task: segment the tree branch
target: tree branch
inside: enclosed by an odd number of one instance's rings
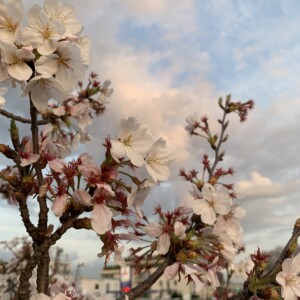
[[[175,261],[174,253],[171,249],[160,266],[146,279],[137,286],[124,295],[120,296],[115,300],[126,300],[126,296],[131,300],[135,299],[140,296],[146,291],[161,277],[164,272],[165,269]]]
[[[32,138],[33,148],[33,153],[35,154],[39,154],[39,144],[38,133],[37,114],[38,114],[37,110],[33,104],[31,100],[30,101],[30,113],[32,122],[31,125]],[[49,209],[48,209],[46,201],[46,196],[39,197],[38,195],[38,200],[40,208],[39,214],[38,229],[42,233],[47,231],[47,227],[48,217],[47,217]],[[37,179],[39,187],[40,187],[44,184],[43,176],[41,168],[39,161],[33,164],[36,172]]]
[[[10,119],[23,123],[27,124],[31,124],[32,123],[31,119],[29,119],[16,115],[5,110],[4,109],[0,109],[0,114]],[[37,121],[37,125],[45,125],[51,123],[51,119],[42,119],[44,120],[39,120]]]
[[[70,229],[77,218],[82,212],[78,211],[69,216],[71,217],[49,237],[44,239],[44,241],[38,246],[34,247],[34,252],[32,256],[21,273],[20,279],[20,283],[18,293],[18,300],[29,300],[30,287],[29,280],[32,276],[32,273],[35,267],[40,263],[43,258],[44,254],[48,252],[50,247],[55,244],[68,229]],[[44,285],[44,281],[42,284]],[[48,284],[47,287],[48,289]]]

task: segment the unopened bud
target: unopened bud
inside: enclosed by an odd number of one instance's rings
[[[19,131],[15,121],[12,118],[10,125],[10,132],[11,138],[13,145],[16,150],[19,148]]]
[[[275,289],[268,287],[270,288],[266,288],[263,292],[264,299],[268,299],[272,300],[270,299],[276,300],[274,299],[279,299],[279,297],[278,293]]]
[[[231,95],[230,94],[226,96],[226,106],[230,103],[231,99]]]
[[[197,258],[198,256],[197,252],[190,250],[189,250],[187,254],[188,258],[191,259]]]
[[[218,178],[216,176],[212,176],[209,180],[209,183],[214,186],[217,182]]]
[[[228,134],[223,138],[222,142],[226,142],[228,139]]]
[[[223,100],[221,96],[218,101],[219,107],[222,109],[224,109],[223,102]]]
[[[219,161],[223,161],[223,158],[225,154],[225,151],[222,151],[219,156],[219,158],[218,156]]]
[[[176,261],[180,261],[182,263],[186,263],[187,259],[187,255],[185,253],[181,252],[179,253],[178,253],[176,257]]]

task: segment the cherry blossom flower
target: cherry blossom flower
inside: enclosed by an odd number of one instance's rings
[[[87,192],[82,190],[78,190],[74,192],[72,196],[74,200],[79,203],[86,206],[92,206],[93,204],[93,209],[91,219],[91,223],[93,230],[99,234],[103,234],[108,231],[112,228],[112,220],[113,214],[109,207],[104,204],[104,201],[115,196],[115,194],[112,190],[111,187],[106,184],[99,184],[92,198]]]
[[[203,223],[210,225],[214,224],[216,220],[217,214],[225,215],[229,213],[231,209],[232,205],[232,200],[226,188],[222,186],[217,189],[215,189],[212,185],[205,183],[202,189],[202,199],[196,199],[193,203],[193,210],[196,215],[201,215],[201,219]]]
[[[61,195],[59,195],[56,197],[52,206],[51,209],[56,217],[61,217],[66,208],[68,197],[69,196],[65,193]]]
[[[238,251],[234,246],[231,239],[228,234],[227,234],[223,232],[219,234],[216,234],[213,229],[212,234],[218,235],[218,239],[220,243],[220,252],[223,257],[227,260],[231,262],[233,261]]]
[[[26,96],[27,94],[31,93],[31,99],[33,103],[37,110],[41,111],[45,110],[48,106],[48,99],[54,99],[59,101],[63,100],[67,97],[67,93],[63,87],[56,79],[51,76],[47,75],[41,75],[34,77],[25,87],[22,96]]]
[[[83,66],[81,62],[81,55],[79,47],[76,44],[68,42],[58,42],[57,45],[56,54],[52,54],[48,56],[42,56],[36,61],[35,65],[36,69],[40,74],[47,75],[55,75],[55,79],[63,85],[66,90],[71,91],[75,88],[78,81],[82,78],[84,74],[84,70]]]
[[[174,225],[174,232],[176,236],[180,239],[185,239],[186,235],[185,233],[186,229],[186,225],[185,225],[181,222],[180,221],[176,221]]]
[[[31,297],[30,300],[52,300],[50,299],[55,300],[72,300],[72,298],[65,295],[66,294],[60,293],[53,298],[51,298],[48,296],[42,293],[38,293],[40,294],[37,294]]]
[[[7,65],[7,70],[9,75],[14,78],[20,81],[25,81],[30,78],[32,74],[32,70],[26,63],[26,61],[34,59],[35,55],[30,51],[22,48],[20,49],[13,43],[9,41],[1,41],[0,45],[2,49],[3,60]]]
[[[72,117],[76,118],[79,124],[79,128],[82,130],[84,130],[86,126],[92,123],[91,112],[90,104],[88,99],[87,99],[82,102],[78,103],[75,105],[68,105],[67,108],[68,112],[70,113]]]
[[[9,78],[7,69],[7,65],[8,64],[4,63],[2,55],[3,50],[2,52],[1,45],[0,47],[0,81],[3,81],[8,79]]]
[[[147,128],[139,123],[134,117],[130,117],[127,120],[123,119],[121,121],[121,126],[118,140],[111,140],[111,154],[114,159],[118,162],[120,162],[119,159],[127,156],[130,160],[133,165],[140,167],[144,164],[144,159],[142,155],[148,151],[152,143],[152,139],[149,133]]]
[[[37,162],[40,156],[39,154],[34,154],[33,151],[33,147],[32,140],[30,139],[25,139],[24,142],[24,149],[20,152],[21,162],[20,166],[24,167],[34,163]]]
[[[0,1],[0,40],[7,40],[13,42],[15,41],[16,35],[23,17],[23,5],[21,0],[7,0],[6,2],[6,4],[4,0]]]
[[[44,5],[43,7],[48,16],[53,20],[57,21],[64,25],[64,26],[66,30],[66,35],[70,35],[78,33],[81,31],[83,27],[81,23],[77,20],[76,14],[74,9],[71,5],[60,2],[56,0],[45,0]]]
[[[209,264],[207,265],[206,270],[207,271],[206,275],[207,279],[213,288],[216,288],[220,286],[220,283],[216,272],[217,264],[219,258],[220,257],[216,256],[213,261]]]
[[[170,156],[170,155],[165,149],[166,145],[166,141],[161,138],[154,142],[154,143],[147,154],[146,158],[145,159],[145,166],[148,172],[155,181],[164,181],[168,179],[170,175],[170,171],[168,167],[168,164],[173,160]]]
[[[297,300],[300,295],[300,275],[299,277],[300,269],[300,253],[293,258],[288,258],[283,261],[282,266],[282,271],[278,273],[276,277],[276,281],[281,285],[281,293],[282,297],[286,300]]]
[[[186,275],[188,275],[191,277],[195,284],[195,290],[197,293],[202,291],[201,290],[204,288],[204,282],[199,279],[199,271],[197,267],[195,266],[183,264],[181,265]]]
[[[40,54],[44,55],[48,55],[52,53],[56,50],[56,44],[57,40],[61,38],[65,32],[64,26],[59,22],[50,19],[48,15],[43,11],[41,7],[37,5],[33,5],[28,12],[27,16],[29,27],[24,27],[20,32],[20,41],[23,45],[30,46],[37,49]]]
[[[169,280],[173,280],[175,278],[179,271],[181,264],[180,262],[176,262],[171,265],[165,268],[164,272],[164,276]]]
[[[6,101],[4,97],[1,97],[7,93],[7,88],[3,87],[0,87],[0,108],[5,105]]]
[[[76,42],[77,45],[79,46],[81,54],[81,63],[84,65],[88,65],[90,61],[90,55],[91,43],[90,39],[86,36],[79,36]]]
[[[194,114],[187,117],[186,118],[186,122],[189,124],[185,127],[187,131],[191,133],[195,128],[195,127],[198,123],[199,125],[201,121],[197,113],[194,113]]]
[[[163,227],[162,225],[154,222],[151,222],[144,227],[144,232],[150,236],[154,238],[158,238],[156,249],[157,252],[162,255],[166,254],[168,252],[170,245],[170,238],[168,234],[169,233],[164,232]]]
[[[145,200],[149,193],[152,187],[155,183],[153,180],[148,180],[150,179],[146,180],[136,189],[132,189],[130,194],[128,195],[127,202],[129,208],[132,207],[136,210],[138,216],[141,218],[143,217],[143,213],[142,213],[141,209],[143,205]]]

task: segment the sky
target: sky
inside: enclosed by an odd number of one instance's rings
[[[217,103],[218,98],[231,94],[235,101],[255,100],[255,107],[246,123],[240,124],[236,116],[232,116],[229,131],[230,137],[225,147],[226,157],[222,166],[235,168],[236,173],[232,179],[240,196],[239,202],[248,212],[242,223],[245,233],[246,253],[252,252],[259,246],[266,251],[282,245],[289,237],[300,210],[300,166],[298,154],[300,150],[299,134],[300,122],[300,81],[299,77],[300,61],[299,0],[283,0],[246,1],[232,0],[143,0],[103,0],[67,1],[76,7],[78,18],[85,26],[84,32],[89,36],[92,42],[90,71],[98,72],[101,80],[110,79],[114,90],[105,114],[98,119],[90,129],[94,137],[89,144],[80,148],[82,152],[89,151],[100,162],[104,152],[101,143],[107,135],[118,136],[119,119],[135,116],[158,136],[165,138],[170,151],[174,153],[175,160],[171,167],[172,176],[169,181],[154,189],[145,205],[145,211],[150,214],[155,204],[160,203],[167,209],[183,202],[189,195],[190,186],[177,176],[180,167],[201,169],[201,157],[208,149],[203,140],[192,137],[184,130],[186,116],[196,113],[208,116],[214,130],[219,130],[215,119],[221,115]],[[96,269],[101,263],[96,256],[102,246],[94,233],[74,230],[69,233],[57,244],[65,249],[73,263],[85,261],[87,268]],[[7,206],[4,201],[0,205],[0,239],[7,239],[25,234],[16,208]],[[5,108],[26,115],[26,101],[20,98],[17,91],[11,91]],[[0,117],[1,138],[7,134],[8,122]],[[37,215],[33,202],[32,215]],[[34,1],[25,1],[27,6]],[[34,2],[42,5],[42,0]]]

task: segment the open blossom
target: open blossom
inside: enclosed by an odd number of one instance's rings
[[[41,111],[45,110],[48,106],[48,99],[54,99],[58,101],[62,101],[67,97],[67,93],[63,87],[56,79],[49,75],[41,75],[34,77],[25,87],[22,96],[26,96],[27,94],[31,93],[31,99],[33,103],[37,110]]]
[[[300,295],[300,275],[299,277],[300,269],[300,253],[293,258],[288,258],[283,261],[282,266],[282,271],[278,273],[276,277],[276,281],[281,285],[281,293],[282,297],[286,300],[297,300]]]
[[[65,27],[66,31],[66,35],[70,35],[79,33],[82,29],[83,27],[81,23],[77,20],[76,14],[74,9],[71,5],[60,2],[56,0],[45,0],[44,5],[43,7],[48,16],[53,20],[60,22]]]
[[[196,199],[193,203],[193,210],[195,214],[200,215],[202,222],[209,225],[212,225],[216,222],[217,214],[224,215],[228,214],[230,212],[232,205],[232,200],[226,188],[222,186],[216,189],[210,184],[205,184],[202,189],[202,199]]]
[[[68,197],[69,196],[65,193],[61,195],[59,195],[56,197],[52,206],[51,209],[56,217],[61,217],[64,212],[66,208]]]
[[[78,81],[81,80],[84,74],[84,70],[83,66],[81,62],[81,55],[79,47],[76,44],[68,42],[58,42],[57,45],[56,53],[46,56],[42,56],[35,62],[36,69],[40,74],[47,75],[55,75],[55,79],[64,86],[65,90],[72,91],[76,86]]]
[[[232,262],[234,259],[238,251],[234,246],[231,239],[228,234],[227,234],[223,232],[219,234],[218,234],[212,230],[212,234],[217,235],[220,243],[220,252],[223,257],[230,262]]]
[[[79,36],[76,42],[77,45],[79,46],[81,54],[81,61],[83,65],[88,65],[90,61],[90,55],[91,43],[90,39],[86,36]]]
[[[165,268],[164,272],[164,276],[169,280],[173,280],[175,278],[179,271],[181,264],[182,263],[176,262],[171,265]]]
[[[186,127],[185,128],[188,132],[192,134],[195,130],[198,125],[199,125],[201,121],[197,113],[194,113],[194,114],[187,117],[186,118],[186,122],[188,123]]]
[[[152,237],[157,238],[158,236],[158,239],[156,249],[157,252],[162,255],[166,254],[168,252],[170,245],[170,238],[168,234],[169,233],[164,232],[163,227],[162,225],[154,222],[150,222],[152,223],[147,224],[144,228],[145,233]]]
[[[238,205],[233,205],[230,212],[228,214],[224,215],[219,215],[214,225],[214,229],[213,230],[215,234],[225,233],[230,237],[232,241],[236,246],[237,247],[242,247],[243,245],[243,229],[240,223],[239,219],[243,217],[245,214],[245,210],[241,207]]]
[[[127,120],[123,119],[121,121],[121,126],[118,140],[111,140],[111,155],[118,163],[120,158],[127,156],[134,166],[141,167],[144,163],[144,159],[142,154],[145,154],[149,149],[152,143],[152,139],[148,131],[147,127],[141,125],[134,117],[129,117]]]
[[[169,153],[165,150],[166,145],[166,141],[161,138],[154,142],[154,143],[148,152],[146,157],[145,160],[145,166],[148,172],[155,181],[164,181],[168,179],[170,175],[170,171],[168,166],[172,160]]]
[[[20,154],[21,160],[21,166],[24,167],[34,163],[37,162],[40,156],[39,154],[34,154],[33,151],[33,146],[32,141],[31,139],[27,139],[23,142],[25,143],[24,148],[21,152]]]
[[[186,229],[186,225],[185,225],[181,222],[180,221],[176,221],[174,225],[174,232],[175,236],[176,236],[180,239],[185,239],[186,235],[185,233]]]
[[[23,17],[23,5],[21,0],[9,0],[5,1],[3,0],[1,1],[0,2],[0,40],[6,40],[14,42],[16,37],[16,34],[18,30]]]
[[[141,218],[143,217],[143,214],[141,209],[143,205],[145,200],[149,193],[152,187],[155,183],[153,180],[146,180],[136,189],[132,189],[130,194],[128,196],[127,201],[128,207],[133,207],[136,211],[138,216]]]
[[[93,204],[93,209],[91,219],[91,223],[93,230],[99,234],[103,234],[108,231],[112,228],[112,220],[113,214],[109,207],[107,207],[104,203],[107,199],[115,196],[115,194],[112,190],[111,187],[106,184],[99,184],[97,189],[92,198],[86,191],[82,190],[78,190],[74,192],[72,196],[75,201],[83,205],[88,206],[92,206]]]
[[[201,290],[204,288],[204,282],[202,282],[199,278],[199,272],[198,267],[190,265],[183,264],[181,265],[186,275],[189,275],[194,282],[195,286],[195,290],[197,293],[202,291]]]
[[[0,87],[0,109],[3,105],[4,107],[4,105],[6,101],[4,97],[1,97],[6,94],[7,90],[8,89],[4,87]]]
[[[10,76],[20,81],[26,81],[31,77],[32,73],[32,69],[28,66],[26,62],[35,58],[35,55],[29,50],[23,48],[19,49],[13,42],[7,41],[1,41],[0,46],[2,50],[3,61],[7,64],[7,71]]]
[[[40,54],[44,55],[48,55],[52,53],[56,50],[56,44],[57,40],[61,38],[65,32],[65,28],[60,22],[50,19],[48,15],[43,11],[41,7],[37,5],[33,5],[28,12],[27,16],[29,27],[23,28],[20,32],[20,40],[23,45],[30,46],[37,49]]]

